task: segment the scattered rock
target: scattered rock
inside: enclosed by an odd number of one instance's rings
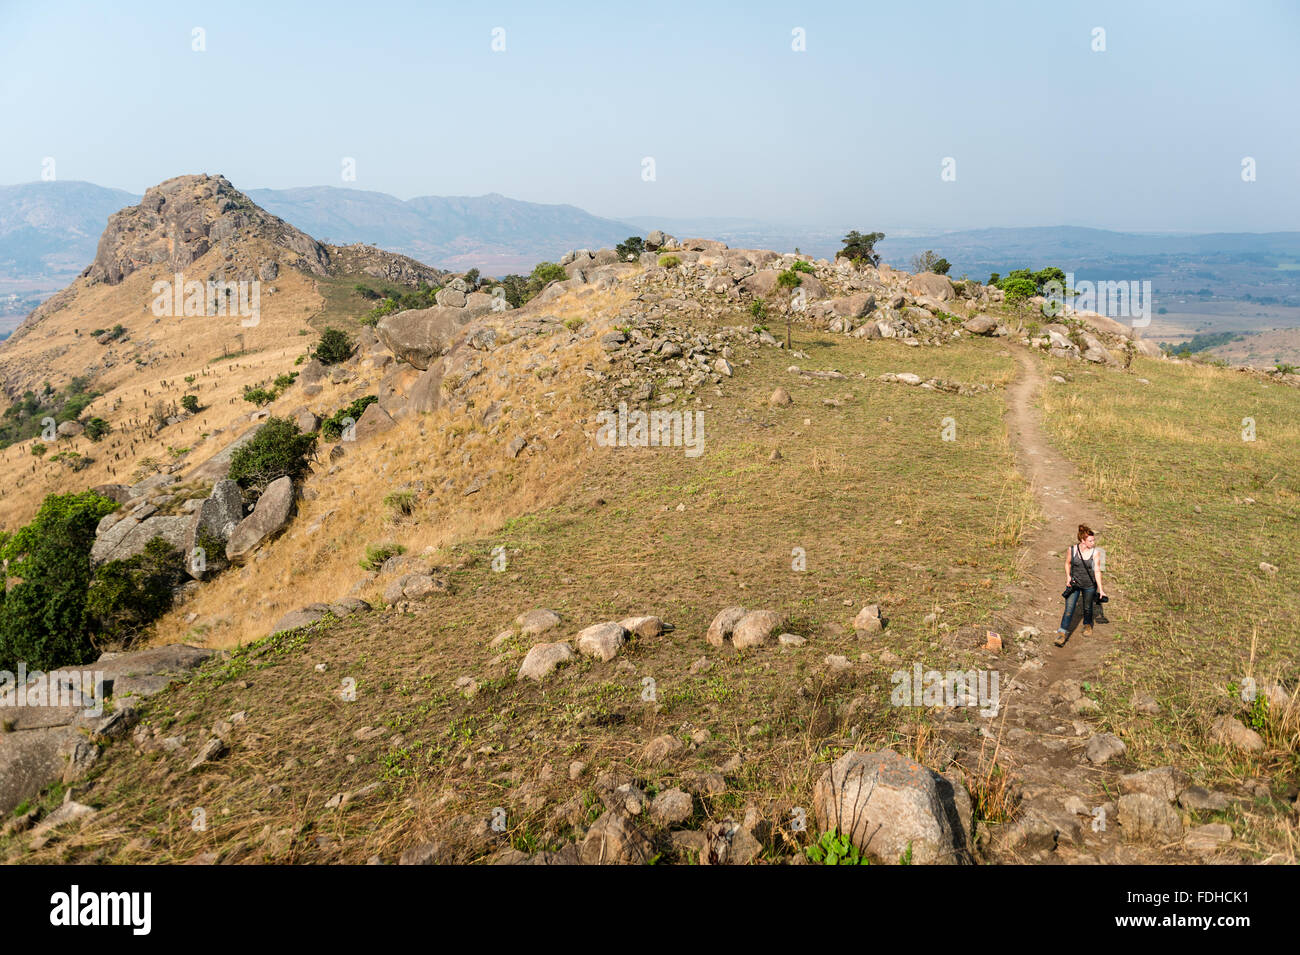
[[[1166,766],[1120,776],[1120,793],[1144,793],[1173,803],[1190,783],[1190,779],[1186,773],[1174,767]]]
[[[213,737],[205,744],[188,766],[187,771],[195,771],[208,762],[218,759],[229,751],[225,741],[218,737]]]
[[[1231,801],[1227,795],[1221,792],[1208,790],[1198,786],[1192,786],[1187,788],[1179,795],[1178,800],[1180,806],[1189,811],[1221,811],[1227,809]]]
[[[646,746],[642,754],[642,761],[649,765],[660,765],[679,753],[685,748],[681,740],[670,734],[665,734],[654,738]]]
[[[562,622],[558,614],[550,610],[538,608],[522,613],[516,618],[515,623],[520,629],[521,633],[526,636],[533,636],[538,635],[557,626]]]
[[[663,791],[656,795],[650,806],[650,814],[652,819],[661,825],[674,825],[683,822],[692,815],[694,806],[692,796],[679,788],[674,787]]]
[[[584,655],[593,657],[602,661],[608,661],[614,657],[627,638],[627,630],[619,623],[607,622],[593,625],[586,628],[577,635],[575,642],[578,651]]]
[[[1193,828],[1187,831],[1183,843],[1184,848],[1191,852],[1201,853],[1215,851],[1232,840],[1232,830],[1228,825],[1220,823],[1212,823]]]
[[[1244,725],[1237,719],[1230,716],[1222,716],[1215,720],[1211,727],[1211,733],[1214,740],[1232,748],[1245,752],[1261,752],[1264,748],[1264,742],[1260,734]]]
[[[762,646],[768,643],[772,637],[785,623],[784,617],[772,611],[758,610],[747,613],[736,622],[731,634],[732,643],[738,649]]]
[[[517,674],[517,680],[528,679],[540,681],[550,674],[560,665],[572,659],[575,655],[572,647],[566,642],[536,644],[527,653]]]
[[[623,814],[614,810],[609,810],[600,816],[587,832],[580,849],[580,858],[583,865],[614,864],[647,864],[653,856],[653,845],[650,839],[629,819]]]
[[[1117,736],[1107,733],[1100,733],[1091,737],[1086,746],[1085,753],[1087,760],[1095,764],[1100,765],[1126,752],[1126,746]]]
[[[863,607],[856,616],[853,624],[856,634],[860,638],[871,633],[878,632],[883,629],[883,622],[879,606],[874,604]]]
[[[1181,818],[1166,800],[1143,792],[1133,792],[1121,796],[1118,802],[1118,821],[1122,831],[1123,842],[1146,842],[1169,843],[1181,840],[1183,833]]]
[[[878,860],[894,864],[910,850],[913,864],[952,864],[965,861],[941,798],[937,773],[887,748],[874,753],[853,751],[837,759],[816,784],[813,801],[819,831],[837,830],[848,834],[854,846]]]

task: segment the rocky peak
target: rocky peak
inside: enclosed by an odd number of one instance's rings
[[[233,239],[261,239],[284,252],[280,264],[322,276],[330,272],[329,252],[323,244],[257,206],[222,176],[190,175],[173,178],[149,189],[139,204],[113,213],[100,240],[94,262],[82,274],[91,281],[116,285],[137,269],[161,263],[179,272],[214,247],[226,248],[229,258],[234,258]]]

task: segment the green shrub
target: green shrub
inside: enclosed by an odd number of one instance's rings
[[[416,493],[411,490],[392,491],[383,498],[384,505],[393,511],[395,517],[408,517],[412,515],[416,501]]]
[[[236,481],[242,488],[260,493],[271,482],[286,475],[298,482],[309,469],[309,456],[314,452],[316,433],[303,434],[295,423],[285,418],[270,417],[250,440],[232,453],[228,475],[229,479]]]
[[[802,282],[802,278],[798,271],[792,268],[780,272],[777,279],[777,287],[783,289],[792,289],[798,287]]]
[[[568,276],[563,267],[554,262],[543,262],[534,267],[531,277],[531,282],[539,292],[552,282],[565,280]]]
[[[32,670],[84,663],[96,654],[86,616],[86,593],[92,578],[89,555],[100,519],[117,508],[117,503],[90,490],[79,494],[51,495],[45,499],[33,520],[10,536],[0,538],[0,560],[8,561],[7,576],[20,579],[0,599],[0,669],[14,670],[21,660]]]
[[[38,457],[43,457],[48,450],[46,445],[40,442],[35,442],[31,445],[30,450],[32,455]]]
[[[670,269],[678,267],[681,263],[680,257],[670,254],[662,254],[658,260],[658,265],[663,268]]]
[[[196,395],[190,394],[182,396],[181,405],[184,410],[192,414],[198,413],[200,409],[199,401]]]
[[[636,259],[645,251],[643,238],[639,236],[630,236],[614,248],[621,261],[631,261]]]
[[[88,438],[94,442],[98,442],[111,431],[111,425],[105,419],[98,417],[92,417],[87,422],[85,426],[85,433]]]
[[[805,849],[808,858],[814,862],[829,865],[870,865],[869,860],[860,854],[858,850],[851,842],[848,835],[834,830],[822,834],[818,841]]]
[[[260,385],[256,386],[250,385],[245,385],[243,391],[243,399],[260,407],[273,401],[278,396],[273,392]]]
[[[125,644],[132,642],[141,632],[170,609],[175,588],[186,579],[183,562],[186,556],[162,538],[154,537],[146,546],[143,552],[127,559],[107,562],[96,571],[86,596],[86,608],[91,629],[101,637]]]
[[[63,390],[58,392],[47,382],[39,394],[31,390],[26,391],[6,409],[0,419],[0,449],[42,434],[44,418],[53,418],[56,423],[78,419],[87,406],[98,396],[99,392],[90,389],[88,378],[80,376],[73,378]]]
[[[1031,279],[1023,278],[1008,278],[1002,281],[1000,286],[1005,294],[1006,302],[1013,304],[1019,302],[1036,295],[1038,291],[1036,285]]]
[[[359,421],[364,411],[368,406],[377,402],[378,398],[374,395],[367,395],[338,410],[328,418],[323,421],[320,427],[321,437],[328,441],[337,441],[341,439],[345,419],[351,418],[354,423]]]
[[[403,545],[387,542],[367,546],[365,557],[360,560],[359,564],[363,569],[377,572],[389,558],[405,553],[406,549]]]
[[[792,266],[792,270],[796,272],[800,272],[808,274],[815,274],[815,268],[811,263],[801,260],[796,260]]]
[[[266,388],[261,384],[255,385],[245,385],[243,393],[243,399],[261,407],[279,398],[287,388],[291,386],[298,376],[297,372],[278,375],[274,380],[270,388]]]
[[[847,258],[855,262],[875,266],[879,265],[880,257],[874,248],[875,244],[885,238],[884,234],[880,232],[875,232],[864,235],[856,231],[850,231],[843,240],[843,248],[836,253],[836,258]]]
[[[324,365],[340,364],[350,358],[355,348],[353,341],[347,333],[339,329],[329,328],[324,331],[314,350],[314,357]]]

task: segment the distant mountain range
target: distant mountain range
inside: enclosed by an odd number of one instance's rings
[[[538,261],[555,259],[572,248],[600,248],[659,227],[675,235],[718,238],[734,246],[804,251],[818,257],[834,255],[847,228],[805,227],[746,218],[598,217],[573,206],[532,203],[495,194],[476,197],[421,197],[405,200],[377,192],[323,186],[288,189],[252,189],[245,194],[262,207],[319,240],[335,244],[368,243],[456,272],[475,267],[490,275],[529,271]],[[907,269],[915,254],[930,249],[952,262],[951,275],[986,280],[991,272],[1058,265],[1080,278],[1152,280],[1158,295],[1205,295],[1281,305],[1300,305],[1300,232],[1181,235],[1136,234],[1070,226],[984,229],[916,236],[889,230],[878,248],[885,262]],[[0,187],[0,316],[20,316],[66,285],[94,258],[97,242],[110,214],[141,199],[137,195],[84,182],[38,182]],[[882,228],[870,222],[851,225],[864,232]]]
[[[67,276],[78,273],[94,256],[96,245],[110,215],[124,207],[138,202],[140,197],[125,191],[101,187],[87,182],[37,182],[10,186],[0,186],[0,277],[8,279],[58,277],[66,284]]]
[[[540,261],[557,258],[570,249],[610,247],[637,231],[631,224],[594,216],[574,206],[531,203],[495,194],[476,197],[419,197],[404,201],[383,193],[330,187],[309,187],[283,190],[253,189],[245,193],[263,208],[324,242],[339,244],[362,242],[405,254],[431,265],[452,270],[478,268],[488,274],[529,271]]]

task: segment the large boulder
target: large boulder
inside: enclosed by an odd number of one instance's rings
[[[91,550],[91,565],[97,566],[112,560],[125,560],[142,552],[156,536],[183,553],[188,553],[197,519],[194,514],[174,516],[152,516],[142,520],[127,516],[109,526],[102,535],[97,536]]]
[[[586,656],[590,656],[602,661],[608,661],[614,657],[627,638],[627,631],[621,623],[607,622],[590,626],[581,631],[574,640],[579,652]]]
[[[213,654],[212,650],[180,645],[169,645],[125,653],[105,653],[93,664],[60,668],[58,688],[51,691],[48,676],[33,677],[21,688],[28,705],[16,705],[17,687],[0,694],[0,714],[4,714],[8,732],[0,732],[0,813],[6,813],[59,779],[76,768],[68,763],[70,755],[83,768],[96,754],[95,736],[115,738],[130,726],[134,710],[123,704],[124,698],[150,696],[182,676]],[[102,680],[102,695],[98,700],[81,692]],[[39,686],[44,694],[41,706],[31,703],[31,695]],[[101,706],[104,697],[111,697],[113,705]]]
[[[865,316],[876,308],[876,300],[874,294],[867,292],[860,292],[832,299],[829,304],[833,313],[837,316],[843,318],[859,318]]]
[[[887,748],[874,753],[850,752],[836,760],[817,783],[814,792],[815,815],[820,832],[836,830],[847,835],[854,846],[877,860],[894,864],[909,853],[914,864],[957,864],[969,861],[961,840],[960,825],[954,826],[956,807],[944,805],[943,794],[953,788],[939,774]]]
[[[186,481],[215,481],[225,478],[228,473],[231,459],[235,450],[247,443],[254,437],[261,426],[257,425],[250,428],[230,442],[223,448],[207,460],[193,468],[186,476]]]
[[[994,334],[998,324],[996,318],[985,314],[978,314],[966,320],[962,326],[967,332],[977,335],[990,336]]]
[[[441,387],[444,371],[444,363],[440,358],[422,372],[410,389],[407,401],[409,410],[418,413],[431,413],[441,405]]]
[[[236,482],[226,479],[217,482],[209,496],[201,506],[187,545],[184,549],[187,572],[196,579],[203,579],[204,574],[219,571],[224,563],[224,546],[244,518],[242,491]],[[202,548],[205,567],[201,571],[192,559],[196,548]],[[215,548],[216,544],[223,545],[221,549]]]
[[[19,804],[35,795],[62,776],[65,764],[64,749],[80,736],[71,725],[43,730],[30,730],[0,734],[0,813],[7,814]]]
[[[740,287],[746,292],[756,297],[766,297],[770,295],[776,290],[779,274],[778,270],[769,269],[755,272],[741,280]]]
[[[235,563],[240,563],[247,559],[253,551],[282,531],[288,522],[294,506],[294,491],[291,478],[284,476],[272,482],[267,487],[259,499],[252,513],[242,520],[232,533],[226,548],[227,559]]]
[[[533,646],[526,655],[517,674],[517,680],[530,679],[539,682],[552,673],[558,666],[571,660],[575,655],[571,646],[566,641],[538,644]]]
[[[378,403],[371,403],[365,410],[356,424],[354,430],[354,441],[361,442],[367,440],[394,427],[395,422],[391,415]]]
[[[930,272],[922,272],[912,276],[908,282],[908,292],[915,297],[932,299],[938,302],[946,302],[952,300],[955,295],[952,282],[945,276]]]
[[[1123,842],[1154,842],[1158,844],[1176,843],[1183,838],[1183,825],[1180,815],[1164,798],[1143,792],[1132,792],[1120,796],[1118,803],[1118,821],[1122,831]]]
[[[433,361],[450,350],[461,337],[464,327],[476,317],[470,309],[438,305],[425,309],[403,311],[380,319],[376,329],[379,339],[394,355],[421,370],[427,369]]]

